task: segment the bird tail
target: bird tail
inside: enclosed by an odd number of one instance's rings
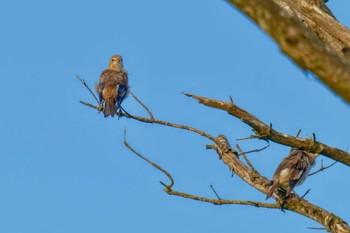
[[[114,117],[115,113],[116,115],[117,109],[116,105],[112,104],[110,104],[106,103],[103,110],[104,116],[105,117],[111,116]]]
[[[271,181],[271,182],[268,193],[266,197],[266,200],[270,198],[274,193],[274,192],[278,186],[279,184],[280,183],[276,182]]]

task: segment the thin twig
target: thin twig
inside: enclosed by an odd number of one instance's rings
[[[165,184],[166,188],[170,190],[173,185],[174,185],[174,181],[171,175],[164,169],[157,164],[148,159],[140,154],[136,151],[127,143],[126,138],[126,129],[124,129],[124,145],[130,150],[136,154],[136,155],[144,160],[150,164],[154,167],[162,172],[169,178],[170,182],[170,184],[166,185]],[[163,182],[162,184],[164,184]]]
[[[268,143],[265,147],[252,150],[246,151],[245,150],[244,154],[254,153],[255,152],[259,152],[269,147],[270,145],[269,141],[267,140],[266,142]],[[241,153],[237,154],[240,155],[241,155]]]
[[[100,104],[100,100],[99,102],[97,98],[91,89],[90,88],[85,81],[80,78],[79,75],[76,75],[77,79],[86,87],[93,96],[97,103]]]
[[[242,200],[225,200],[220,198],[212,186],[211,184],[211,186],[218,199],[214,199],[202,197],[199,196],[177,191],[171,189],[174,184],[174,181],[172,177],[169,172],[168,172],[157,164],[147,158],[143,156],[132,148],[127,142],[126,139],[126,129],[124,129],[124,145],[130,150],[138,156],[157,169],[164,173],[170,180],[170,184],[168,185],[167,185],[162,182],[160,183],[166,187],[164,191],[170,195],[174,195],[182,197],[200,201],[207,202],[217,205],[230,204],[251,205],[251,206],[268,208],[279,209],[279,205],[261,202],[257,202]]]
[[[309,193],[311,189],[309,189],[301,196],[301,200],[302,199]]]
[[[167,126],[175,128],[183,129],[194,132],[209,139],[213,141],[215,141],[215,138],[209,134],[205,132],[198,129],[192,127],[174,123],[169,122],[155,119],[138,116],[122,114],[124,116],[128,118],[135,119],[135,120],[147,123],[153,123]]]
[[[213,185],[210,185],[210,186],[212,190],[216,196],[218,200],[222,200],[214,188]]]
[[[308,229],[315,230],[326,230],[326,228],[314,227],[307,227]]]
[[[254,135],[250,135],[250,136],[242,138],[238,138],[235,140],[239,140],[237,141],[242,140],[255,139],[260,138]]]
[[[298,138],[301,132],[301,129],[299,129],[295,137]]]
[[[129,87],[128,90],[128,91],[139,104],[147,111],[150,117],[150,119],[154,120],[154,117],[152,113],[147,106],[140,101],[140,99],[135,96],[130,89]]]
[[[299,129],[295,137],[296,138],[298,138],[301,132],[301,129]],[[294,149],[292,146],[290,149],[290,154]]]
[[[245,154],[241,149],[239,145],[237,143],[236,146],[238,150],[247,163],[249,167],[250,167],[252,171],[256,172],[256,171],[254,167],[248,159]]]
[[[171,127],[183,129],[191,131],[201,135],[215,142],[215,138],[209,134],[195,128],[187,126],[159,120],[155,119],[151,111],[132,93],[130,89],[128,89],[133,98],[144,107],[149,114],[151,116],[148,118],[139,116],[135,116],[131,114],[130,114],[123,109],[125,113],[120,113],[120,116],[124,116],[128,118],[134,119],[143,122],[148,123],[152,123],[169,126]],[[82,101],[80,101],[80,103],[92,108],[97,109],[95,110],[101,111],[102,106],[97,107],[89,103]],[[94,94],[91,90],[87,85],[84,80],[83,80],[79,78],[81,77],[77,76],[78,80],[82,82],[82,83],[90,92],[94,97],[98,103],[97,99]]]
[[[233,204],[246,205],[250,205],[255,207],[259,207],[276,209],[280,209],[280,205],[278,204],[273,204],[261,202],[257,202],[245,200],[236,200],[214,199],[197,196],[173,190],[167,190],[166,192],[170,195],[174,195],[182,197],[200,201],[205,202],[211,203],[216,205]]]
[[[311,176],[318,173],[319,172],[320,172],[331,167],[337,163],[337,161],[336,161],[331,164],[327,166],[323,166],[323,160],[321,160],[321,164],[320,168],[316,171],[312,173],[311,173],[307,176]]]
[[[80,100],[80,103],[87,106],[95,109],[99,111],[100,111],[101,107],[102,106],[96,106],[86,102]]]

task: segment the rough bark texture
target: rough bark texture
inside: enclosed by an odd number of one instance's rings
[[[255,0],[228,0],[230,2],[254,21],[265,31],[273,37],[280,46],[283,52],[287,55],[304,70],[310,70],[323,82],[346,101],[350,104],[350,65],[349,61],[350,47],[350,30],[334,19],[329,10],[321,0]]]
[[[315,141],[311,138],[305,139],[296,137],[282,133],[272,128],[264,123],[256,117],[243,109],[239,107],[232,102],[226,102],[203,97],[190,94],[186,94],[186,95],[196,99],[201,103],[207,106],[223,110],[239,119],[253,128],[255,133],[256,133],[256,137],[261,138],[267,139],[275,142],[281,144],[315,153],[318,153],[349,166],[350,166],[350,154],[337,148],[332,147],[320,142]]]
[[[299,197],[292,195],[285,204],[283,208],[300,214],[316,221],[323,225],[327,231],[341,233],[350,232],[350,229],[346,222],[334,214],[308,202],[308,201],[304,199],[300,199]],[[256,189],[266,194],[267,194],[268,190],[267,188],[270,181],[255,171],[250,170],[236,155],[237,153],[230,147],[228,142],[225,136],[219,135],[215,142],[217,152],[226,165],[230,167],[239,177],[252,186]]]

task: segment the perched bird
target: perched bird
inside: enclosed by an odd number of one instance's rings
[[[118,111],[122,102],[128,93],[128,72],[124,69],[122,57],[119,55],[115,55],[110,58],[108,68],[101,73],[99,81],[96,85],[95,88],[98,95],[100,103],[103,107],[104,117],[112,116],[113,118],[115,114],[118,114],[117,110]]]
[[[308,175],[312,167],[315,163],[315,158],[319,155],[317,154],[310,153],[300,150],[294,150],[285,158],[282,161],[276,170],[271,182],[268,193],[266,199],[270,198],[273,194],[277,187],[281,187],[286,190],[285,197],[288,197],[295,186],[299,185],[304,182]]]

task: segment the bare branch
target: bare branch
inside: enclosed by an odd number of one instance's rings
[[[222,200],[214,188],[213,185],[210,185],[210,186],[212,190],[216,196],[218,200]]]
[[[170,184],[166,185],[165,184],[166,188],[170,190],[173,185],[174,185],[174,181],[171,175],[164,169],[157,164],[153,162],[147,158],[143,156],[132,148],[127,142],[126,139],[126,129],[124,129],[124,144],[125,146],[139,157],[144,160],[148,163],[152,165],[154,167],[162,172],[169,178],[170,182]]]
[[[147,123],[153,123],[161,125],[169,126],[170,127],[182,129],[194,132],[209,139],[213,141],[215,140],[215,138],[209,134],[205,132],[200,130],[193,127],[182,125],[160,120],[142,117],[141,116],[137,116],[125,114],[123,112],[122,116],[124,116],[128,118],[135,119],[135,120]]]
[[[331,164],[327,166],[323,166],[323,160],[321,160],[321,165],[319,169],[318,170],[314,172],[309,174],[308,176],[311,176],[318,173],[331,167],[337,163],[337,161],[336,161]]]
[[[100,103],[97,98],[93,91],[92,91],[85,81],[81,79],[78,75],[76,75],[77,79],[85,86],[92,95],[96,101],[98,105],[99,103],[100,105]]]
[[[261,148],[256,149],[243,152],[245,154],[257,152],[259,152],[266,149],[270,146],[270,144],[268,140],[266,140],[267,144],[267,145]],[[240,152],[238,155],[242,155]]]
[[[122,116],[133,119],[143,122],[148,123],[152,123],[169,126],[171,127],[183,129],[194,132],[208,138],[209,139],[213,141],[215,140],[215,138],[209,134],[195,128],[179,124],[177,124],[160,120],[158,120],[154,118],[152,113],[147,106],[142,103],[129,89],[130,93],[140,105],[146,109],[150,116],[150,118],[143,117],[139,116],[134,116],[130,114],[124,110],[124,113],[120,112],[119,116],[121,117]],[[95,109],[99,111],[99,113],[102,109],[102,105],[98,107],[86,102],[82,101],[80,101],[80,103],[87,106]],[[95,98],[97,100],[94,94],[84,81],[82,80],[77,76],[77,77],[90,92]]]
[[[320,7],[309,1],[293,0],[273,0],[279,2],[279,6],[272,1],[260,0],[228,0],[253,20],[274,39],[280,46],[283,52],[287,55],[304,70],[310,70],[323,82],[346,101],[350,104],[350,65],[349,61],[350,33],[349,29],[342,25],[333,18],[324,12]],[[327,40],[321,41],[321,38],[329,38],[332,36],[337,38],[331,41],[338,41],[342,43],[341,48]],[[312,32],[310,31],[316,27],[321,30]],[[302,14],[302,19],[295,17]],[[284,9],[292,9],[293,13]],[[311,1],[314,2],[321,2],[321,0]],[[279,7],[284,4],[285,8]],[[305,22],[309,28],[302,23]]]
[[[301,129],[299,129],[295,137],[298,138],[301,132]],[[294,149],[292,146],[290,149],[290,154]]]
[[[128,90],[128,91],[139,104],[147,111],[150,117],[150,119],[154,120],[154,117],[152,113],[147,106],[140,101],[139,98],[137,98],[130,89],[129,87]]]
[[[221,205],[230,204],[230,205],[234,204],[245,205],[249,205],[257,207],[271,208],[274,209],[280,209],[280,205],[278,204],[273,204],[261,202],[257,202],[246,200],[234,200],[214,199],[197,196],[185,193],[172,190],[167,190],[169,191],[164,190],[170,195],[174,195],[199,201],[211,203],[217,205]]]
[[[213,141],[215,144],[209,148],[215,149],[224,163],[244,181],[256,189],[266,194],[268,190],[268,185],[270,181],[256,172],[252,172],[246,165],[239,160],[238,153],[232,148],[224,135],[220,135],[216,138],[203,131],[191,127],[154,119],[137,116],[127,115],[122,113],[123,116],[143,122],[150,123],[154,123],[164,125],[171,127],[183,129],[194,132]],[[283,204],[283,210],[290,210],[315,220],[325,226],[327,230],[340,229],[350,230],[346,223],[339,217],[308,202],[304,199],[300,199],[292,194]],[[212,199],[176,191],[171,189],[174,183],[173,179],[169,173],[158,165],[135,151],[127,142],[124,137],[124,145],[141,158],[164,173],[170,180],[170,184],[166,185],[161,182],[166,188],[163,190],[170,195],[175,195],[196,200],[212,203],[217,205],[228,204],[235,204],[250,205],[258,207],[273,208],[280,208],[281,204],[271,204],[258,202],[239,200],[234,200]],[[278,131],[273,130],[271,125],[269,126],[266,125],[253,116],[241,109],[236,109],[234,104],[217,101],[212,100],[202,97],[195,96],[187,94],[187,95],[197,99],[201,102],[204,101],[206,105],[211,106],[212,102],[214,101],[214,106],[220,109],[225,109],[231,114],[236,111],[241,111],[262,124],[265,128],[257,128],[261,131],[256,130],[256,134],[268,139]],[[91,106],[83,102],[83,104],[93,108],[98,107],[91,105]],[[243,117],[242,120],[246,123],[250,121]],[[312,140],[313,144],[317,143]]]
[[[326,230],[326,228],[310,227],[308,227],[308,229],[315,230]]]
[[[174,185],[174,181],[172,177],[169,172],[168,172],[157,164],[142,155],[135,150],[127,143],[126,138],[126,130],[124,130],[124,145],[135,154],[157,169],[164,173],[170,180],[170,184],[166,185],[162,182],[161,182],[165,187],[164,191],[170,195],[174,195],[199,201],[211,203],[217,205],[231,204],[248,205],[259,207],[278,209],[280,208],[280,205],[267,203],[250,201],[246,200],[229,200],[221,199],[213,188],[212,186],[211,186],[218,199],[212,199],[186,193],[173,190],[172,187]]]
[[[245,160],[252,171],[257,172],[253,165],[251,163],[246,156],[244,152],[243,152],[238,144],[236,144],[236,146],[238,150],[242,156]]]
[[[335,215],[317,206],[310,203],[304,199],[301,199],[295,195],[291,195],[288,199],[283,201],[283,210],[289,210],[295,212],[312,219],[318,222],[327,228],[328,231],[337,232],[349,232],[350,230],[349,226],[342,219]],[[225,164],[229,166],[239,177],[247,183],[252,186],[256,189],[266,194],[268,190],[268,186],[270,181],[266,178],[257,173],[252,173],[250,169],[241,162],[237,156],[234,156],[233,152],[230,150],[227,151],[221,148],[225,148],[229,145],[227,140],[226,143],[222,134],[220,139],[215,140],[215,145],[217,153],[221,153],[220,156]]]
[[[80,101],[80,103],[89,107],[97,110],[100,111],[101,107],[102,106],[96,106],[86,102],[82,101]]]
[[[273,129],[269,126],[264,123],[256,117],[243,109],[239,107],[232,102],[225,102],[208,98],[185,93],[185,95],[193,98],[197,100],[202,104],[206,106],[223,110],[227,111],[231,115],[239,119],[254,129],[254,131],[257,137],[262,138],[273,141],[277,143],[285,145],[314,153],[318,153],[349,166],[350,166],[350,154],[337,148],[331,147],[323,143],[315,141],[312,139],[303,139],[288,135],[280,132]]]

